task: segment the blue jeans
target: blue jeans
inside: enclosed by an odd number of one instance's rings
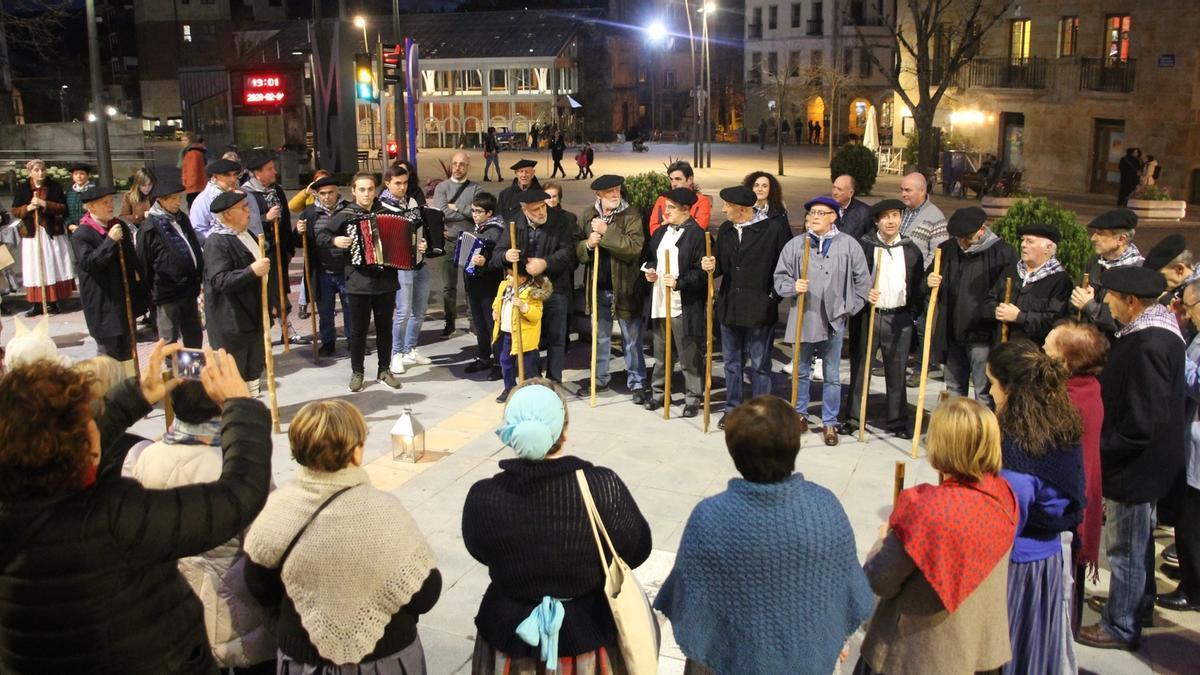
[[[392,339],[392,354],[407,354],[417,346],[429,299],[429,290],[431,282],[431,271],[429,265],[423,265],[417,270],[398,270],[400,288],[396,293],[396,305],[393,318]]]
[[[813,355],[823,360],[822,409],[821,417],[823,426],[836,426],[841,400],[840,366],[842,347],[846,329],[844,324],[823,341],[814,343],[802,342],[798,370],[798,388],[796,409],[802,416],[806,416],[810,397],[810,387]]]
[[[517,356],[511,353],[513,348],[512,341],[512,334],[508,332],[501,332],[499,340],[499,360],[506,392],[518,384],[517,380],[519,372],[517,365]],[[536,349],[531,349],[523,353],[525,375],[527,379],[538,376],[539,354]]]
[[[954,395],[966,396],[970,385],[974,386],[976,400],[990,408],[994,407],[990,393],[990,383],[987,377],[986,368],[990,347],[989,343],[974,343],[960,344],[951,342],[947,345],[944,366],[944,381],[949,392]]]
[[[316,274],[317,310],[319,321],[319,333],[320,347],[332,347],[336,340],[336,332],[334,308],[335,295],[339,296],[343,313],[344,327],[348,334],[350,323],[350,312],[345,279],[343,275],[330,273],[318,270]]]
[[[485,163],[483,179],[484,181],[488,181],[489,167],[494,166],[496,170],[497,180],[503,180],[500,172],[499,155],[498,152],[493,154],[489,157],[485,155]]]
[[[1139,640],[1141,631],[1139,617],[1152,613],[1155,596],[1153,532],[1154,521],[1153,503],[1128,504],[1105,499],[1106,518],[1103,533],[1104,542],[1111,573],[1109,596],[1101,618],[1100,625],[1115,637],[1127,642]]]
[[[744,380],[743,371],[748,369],[753,397],[772,393],[772,385],[770,365],[771,341],[773,326],[765,326],[749,328],[745,327],[720,325],[726,388],[726,399],[725,410],[731,410],[742,402]],[[745,368],[747,357],[750,363],[749,368]]]
[[[646,369],[643,342],[644,322],[639,316],[628,320],[622,319],[617,320],[622,334],[624,357],[627,373],[627,385],[630,391],[645,388]],[[599,298],[597,320],[598,332],[597,339],[596,380],[598,386],[607,385],[610,379],[609,369],[611,358],[611,338],[613,319],[612,309],[613,295],[612,290],[598,291]]]

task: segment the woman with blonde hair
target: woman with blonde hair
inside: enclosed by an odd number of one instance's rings
[[[945,478],[940,485],[921,484],[900,493],[883,535],[873,548],[863,568],[879,602],[869,623],[856,673],[966,673],[996,670],[1010,660],[1008,618],[1005,606],[1009,559],[1019,515],[1016,499],[1008,483],[999,474],[1002,458],[999,426],[995,414],[974,400],[956,397],[937,407],[931,418],[927,441],[929,463]]]
[[[22,278],[27,300],[31,305],[25,316],[37,316],[42,314],[43,291],[50,314],[60,313],[59,301],[70,298],[75,289],[75,275],[67,233],[63,220],[66,210],[66,199],[62,187],[47,174],[45,161],[33,159],[24,164],[29,176],[15,185],[11,213],[20,220],[18,231],[22,239],[21,254],[23,265]]]
[[[279,646],[277,674],[284,675],[304,674],[399,673],[422,675],[426,672],[424,654],[417,632],[417,618],[432,609],[441,592],[442,580],[431,548],[397,497],[374,487],[362,466],[367,423],[357,408],[340,398],[307,403],[288,426],[293,458],[301,465],[295,480],[273,492],[243,541],[248,559],[245,574],[248,589],[262,605],[279,610],[275,633]]]
[[[154,202],[151,196],[151,192],[157,181],[156,177],[150,169],[144,167],[136,170],[130,180],[128,189],[122,196],[122,206],[118,216],[132,225],[131,229],[134,233],[135,241],[138,226],[140,226]]]

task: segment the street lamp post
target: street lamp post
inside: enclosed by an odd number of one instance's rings
[[[716,3],[711,1],[705,2],[702,22],[704,69],[704,93],[705,97],[704,124],[704,142],[707,143],[705,164],[707,168],[711,168],[712,142],[711,115],[711,69],[710,50],[708,32],[708,16],[716,10]]]
[[[67,122],[67,109],[65,101],[65,95],[68,85],[63,84],[59,90],[61,120],[63,123]]]
[[[90,79],[96,128],[95,144],[100,185],[104,187],[112,187],[112,170],[107,123],[108,117],[105,113],[105,106],[103,100],[103,85],[100,67],[100,54],[96,19],[95,0],[86,0],[86,10]]]
[[[689,43],[691,54],[691,92],[693,100],[693,120],[692,127],[693,149],[693,166],[700,168],[701,117],[700,92],[696,68],[696,51],[695,36],[693,30],[689,0],[683,0],[689,35]]]
[[[363,36],[364,51],[370,54],[370,50],[366,27],[366,21],[364,17],[360,15],[353,17],[353,26],[362,30]]]

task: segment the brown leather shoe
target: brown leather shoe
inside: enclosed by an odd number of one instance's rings
[[[809,422],[805,416],[800,416],[799,427],[800,433],[805,433],[809,431]]]
[[[836,446],[839,442],[839,436],[836,426],[825,426],[823,429],[823,437],[824,443],[828,446]]]
[[[1076,641],[1080,643],[1094,648],[1130,651],[1137,651],[1138,645],[1136,641],[1126,642],[1114,636],[1097,623],[1093,625],[1080,628]]]

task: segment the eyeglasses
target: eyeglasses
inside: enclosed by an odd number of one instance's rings
[[[487,213],[487,211],[483,209],[475,207],[471,207],[470,210],[471,213]]]
[[[814,210],[816,209],[807,211],[807,216],[814,217],[825,217],[835,215],[835,212],[828,210],[820,209],[822,210]]]

